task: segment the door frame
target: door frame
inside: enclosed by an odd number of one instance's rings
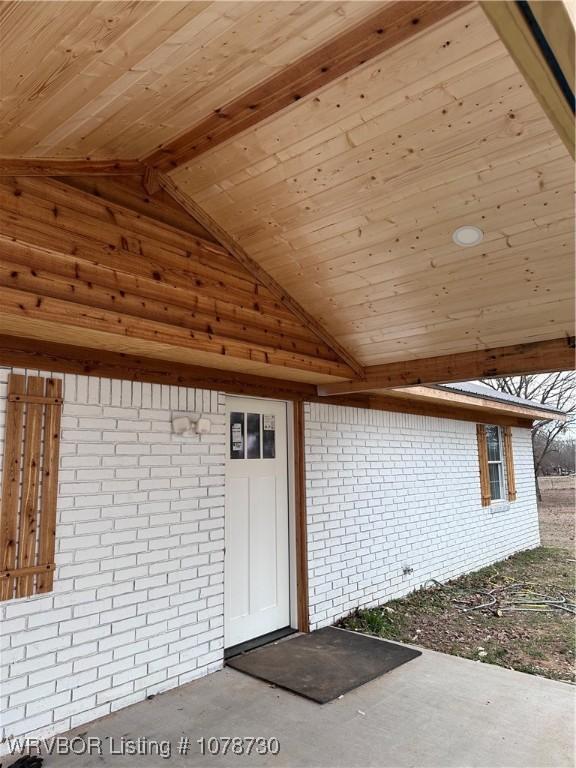
[[[226,394],[227,398],[241,397],[264,402],[269,401],[282,402],[286,407],[287,473],[288,503],[289,579],[289,609],[290,625],[293,629],[307,633],[309,629],[308,572],[305,478],[304,449],[304,411],[302,401],[291,401],[280,398],[269,398],[247,395]],[[228,434],[226,441],[228,451]]]
[[[292,415],[289,421],[289,490],[291,497],[289,506],[292,523],[291,529],[294,533],[294,553],[292,562],[294,563],[294,613],[293,626],[301,632],[308,633],[310,629],[309,618],[308,557],[307,544],[307,515],[306,492],[305,451],[305,428],[304,405],[303,401],[297,400],[288,403],[288,413]]]

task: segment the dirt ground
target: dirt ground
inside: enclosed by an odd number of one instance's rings
[[[435,584],[377,608],[356,611],[341,621],[340,626],[383,637],[555,679],[576,682],[575,659],[576,618],[574,614],[541,601],[549,599],[573,604],[576,600],[574,538],[574,478],[552,478],[543,482],[540,512],[542,546],[537,549],[520,553],[489,567],[439,586]],[[476,607],[494,600],[495,604],[480,609]]]
[[[542,496],[542,501],[539,505],[539,511],[541,542],[543,546],[560,547],[574,552],[576,547],[575,534],[575,510],[576,477],[547,477],[538,479]]]

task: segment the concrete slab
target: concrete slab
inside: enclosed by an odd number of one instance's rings
[[[363,766],[447,768],[452,767],[528,768],[545,767],[563,768],[574,765],[574,689],[569,685],[425,650],[422,656],[329,704],[319,705],[230,669],[224,670],[69,732],[67,736],[98,737],[101,741],[103,755],[47,757],[45,767],[73,766],[112,768],[152,766],[313,766],[320,768]],[[276,737],[281,745],[279,755],[202,755],[197,739],[232,737]],[[121,750],[122,738],[135,741],[140,737],[170,742],[171,758],[167,761],[157,755],[110,755],[110,745]],[[190,739],[188,754],[179,756],[177,746],[182,737]]]

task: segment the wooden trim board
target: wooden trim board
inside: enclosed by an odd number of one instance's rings
[[[532,91],[542,107],[573,158],[575,157],[574,112],[561,89],[550,62],[546,58],[529,25],[519,3],[508,0],[483,0],[479,3],[523,75]],[[545,6],[554,6],[553,11],[556,16],[563,17],[563,22],[557,19],[555,25],[545,25],[540,21],[540,29],[556,59],[564,60],[566,46],[574,51],[574,29],[570,18],[562,2],[547,2]],[[534,15],[536,19],[543,19],[540,8]],[[568,82],[573,79],[573,71],[565,75]],[[530,14],[531,3],[527,3],[527,10]],[[573,57],[570,66],[574,67]],[[570,59],[570,50],[566,56]]]
[[[307,539],[307,519],[304,448],[305,444],[304,427],[304,407],[302,401],[296,401],[293,405],[293,434],[295,509],[296,531],[296,569],[298,630],[302,632],[310,632],[309,617],[308,564]]]
[[[504,412],[522,417],[537,419],[565,421],[567,417],[563,414],[552,412],[536,405],[527,407],[519,403],[494,399],[497,394],[494,390],[492,399],[489,392],[484,396],[468,394],[459,390],[442,388],[436,385],[430,386],[417,386],[400,389],[383,390],[383,394],[387,394],[412,400],[441,403],[456,407],[462,407],[480,411]]]
[[[514,375],[551,372],[561,370],[571,370],[574,366],[575,337],[564,337],[558,339],[462,353],[367,367],[364,380],[320,385],[317,394],[324,396],[364,392],[388,388],[463,381],[507,375]]]
[[[318,402],[394,412],[401,412],[467,421],[491,423],[531,428],[533,417],[484,409],[457,407],[450,403],[426,402],[404,398],[363,393],[348,396],[318,397],[314,385],[183,364],[150,358],[4,335],[0,335],[0,364],[10,366],[107,378],[201,388],[256,397],[268,397],[296,402]]]

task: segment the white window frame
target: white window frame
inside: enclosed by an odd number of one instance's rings
[[[499,453],[499,460],[490,460],[488,446],[488,434],[486,431],[486,435],[488,462],[488,468],[491,465],[498,465],[498,470],[500,493],[501,494],[498,498],[492,497],[492,484],[490,480],[490,470],[488,470],[488,479],[490,490],[490,494],[491,502],[504,502],[506,498],[505,474],[504,469],[504,452],[501,427],[497,425],[487,425],[487,429],[492,428],[497,429]]]

